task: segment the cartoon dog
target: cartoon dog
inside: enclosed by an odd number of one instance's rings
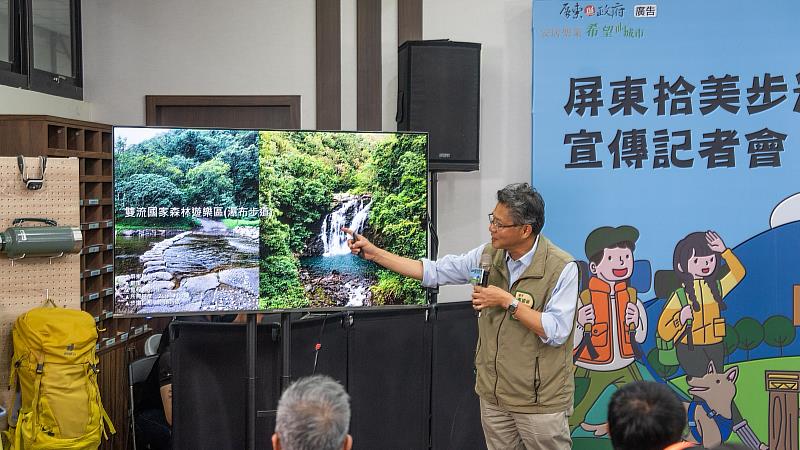
[[[707,448],[713,448],[726,441],[733,430],[732,411],[732,404],[736,391],[735,382],[739,373],[738,366],[733,366],[723,373],[718,373],[712,360],[708,366],[707,374],[702,377],[694,377],[686,380],[690,387],[688,391],[695,398],[688,405],[688,417],[689,429],[693,438]]]

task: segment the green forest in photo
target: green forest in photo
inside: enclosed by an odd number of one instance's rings
[[[364,234],[375,244],[395,253],[412,258],[426,257],[426,232],[427,198],[426,135],[419,135],[313,132],[284,132],[269,131],[259,133],[259,203],[268,210],[261,218],[260,241],[260,308],[271,309],[337,306],[321,290],[304,286],[301,276],[302,257],[315,252],[310,247],[320,232],[321,223],[333,208],[335,195],[347,194],[371,199],[371,209]],[[419,282],[376,267],[369,287],[372,305],[423,304],[426,298]]]
[[[259,228],[261,211],[258,204],[258,131],[239,130],[171,129],[116,127],[114,154],[115,223],[114,256],[115,288],[115,313],[130,314],[244,311],[257,310],[259,295]]]
[[[258,208],[258,131],[172,129],[136,144],[128,145],[124,137],[117,136],[114,152],[115,178],[115,214],[117,231],[140,228],[192,228],[200,225],[194,217],[130,217],[124,208],[153,208],[211,207],[226,208],[237,207]],[[228,226],[247,225],[236,222]]]

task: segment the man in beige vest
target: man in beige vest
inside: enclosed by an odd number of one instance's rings
[[[447,255],[435,261],[408,259],[379,248],[362,236],[348,242],[352,252],[400,274],[420,280],[425,287],[470,283],[472,270],[481,267],[481,261],[491,264],[488,287],[475,286],[472,295],[473,308],[478,312],[479,333],[475,361],[477,372],[475,391],[480,396],[481,419],[488,449],[542,449],[565,450],[571,447],[567,418],[572,412],[574,391],[572,353],[572,336],[578,293],[578,268],[572,257],[540,234],[544,223],[544,202],[540,194],[526,182],[507,186],[496,193],[498,202],[489,218],[490,242],[461,255]]]

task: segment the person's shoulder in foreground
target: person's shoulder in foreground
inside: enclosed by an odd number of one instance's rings
[[[316,375],[296,380],[282,395],[278,405],[275,432],[272,437],[273,450],[349,450],[352,446],[352,438],[348,433],[350,418],[350,408],[349,397],[342,385],[328,376]]]

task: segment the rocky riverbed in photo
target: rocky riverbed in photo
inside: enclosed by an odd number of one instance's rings
[[[195,230],[181,232],[177,234],[156,230],[138,230],[127,235],[123,232],[117,239],[117,257],[123,261],[115,279],[116,289],[116,313],[129,314],[168,313],[212,311],[254,310],[258,308],[259,287],[258,254],[258,227],[238,227],[230,231],[219,221],[201,219],[201,227]],[[142,252],[144,246],[149,247]]]

